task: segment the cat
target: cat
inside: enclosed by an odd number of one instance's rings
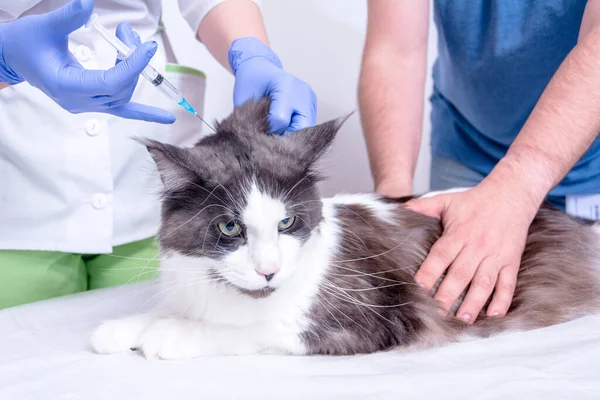
[[[340,195],[323,200],[316,187],[321,178],[316,164],[332,143],[344,120],[334,120],[282,136],[268,133],[268,99],[244,103],[216,126],[216,133],[204,138],[193,148],[181,148],[144,139],[163,181],[162,218],[158,239],[161,248],[160,305],[148,313],[104,322],[93,334],[92,345],[97,353],[120,353],[138,350],[147,358],[178,359],[214,355],[237,355],[262,353],[348,355],[395,349],[439,346],[466,337],[484,337],[507,330],[528,330],[568,321],[600,310],[600,233],[596,225],[570,217],[545,205],[541,208],[530,229],[512,305],[505,317],[487,317],[483,312],[471,326],[450,315],[443,317],[436,301],[412,280],[415,273],[443,229],[439,220],[408,210],[403,203],[412,197],[394,199],[372,194]]]

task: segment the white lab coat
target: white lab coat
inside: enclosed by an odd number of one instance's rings
[[[115,246],[155,236],[159,222],[158,193],[161,185],[153,163],[144,147],[131,139],[142,136],[182,145],[194,144],[203,128],[197,119],[179,108],[141,77],[132,100],[166,109],[176,114],[177,120],[172,126],[123,119],[99,113],[70,114],[26,82],[0,90],[0,249],[61,251],[88,254],[108,253]],[[157,33],[161,14],[161,0],[95,0],[95,9],[102,24],[113,32],[121,21],[128,21],[144,42],[153,39],[160,45],[151,63],[181,88],[185,96],[200,112],[203,108],[204,78],[198,74],[178,74],[175,66],[166,63],[175,61],[163,34]],[[69,36],[69,48],[82,65],[89,69],[106,69],[114,64],[116,53],[96,32],[80,29]],[[65,4],[68,0],[0,0],[0,23],[25,15],[45,13]],[[195,32],[202,19],[220,0],[178,0],[182,13]]]

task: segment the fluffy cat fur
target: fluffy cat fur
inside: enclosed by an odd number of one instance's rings
[[[399,348],[437,346],[468,336],[484,337],[501,331],[533,329],[567,321],[600,310],[600,235],[596,227],[544,206],[531,226],[511,308],[505,317],[487,317],[482,313],[472,326],[452,317],[441,317],[437,303],[414,282],[412,277],[442,230],[439,220],[412,212],[403,206],[404,199],[389,199],[372,194],[339,196],[321,200],[316,185],[320,178],[314,165],[330,145],[343,121],[335,120],[282,137],[267,133],[268,100],[246,103],[217,125],[217,133],[201,140],[195,147],[186,149],[151,141],[144,141],[156,163],[165,187],[162,202],[162,223],[158,237],[162,249],[160,275],[161,304],[150,313],[104,322],[93,335],[92,344],[98,353],[116,353],[138,350],[149,358],[177,359],[212,355],[266,353],[349,355]],[[241,228],[237,236],[225,236],[219,224]],[[296,219],[287,229],[279,229],[281,222],[292,216]]]

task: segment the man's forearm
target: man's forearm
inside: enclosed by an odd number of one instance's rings
[[[228,0],[219,4],[212,9],[201,22],[197,32],[197,39],[204,43],[211,54],[218,60],[220,64],[229,69],[228,54],[228,50],[232,42],[236,39],[243,37],[254,37],[269,45],[261,12],[257,5],[251,0]]]
[[[569,54],[548,85],[526,123],[505,156],[484,181],[507,182],[515,188],[518,193],[527,196],[538,207],[547,194],[567,173],[591,145],[600,130],[600,29],[597,25]]]
[[[362,124],[365,136],[371,168],[377,191],[392,195],[411,194],[414,170],[416,166],[421,139],[423,112],[424,85],[426,69],[426,51],[407,58],[394,57],[389,54],[369,54],[368,49],[364,56],[359,85],[359,102]]]
[[[0,82],[0,90],[1,90],[11,85],[7,84],[9,83]]]
[[[361,120],[368,150],[370,163],[376,190],[380,193],[392,196],[411,195],[413,177],[421,141],[424,89],[427,60],[427,44],[429,20],[429,1],[368,0],[368,24],[359,84],[359,101]]]

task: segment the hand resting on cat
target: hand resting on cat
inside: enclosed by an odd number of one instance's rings
[[[315,165],[331,144],[343,121],[335,120],[282,137],[268,133],[268,100],[243,104],[217,126],[217,133],[201,140],[195,147],[186,149],[151,141],[144,142],[156,163],[165,187],[162,199],[162,222],[158,236],[161,248],[160,305],[148,313],[105,322],[93,333],[92,346],[99,353],[119,353],[137,350],[148,358],[179,359],[213,355],[232,355],[262,353],[345,355],[395,349],[437,346],[469,336],[485,337],[501,331],[534,329],[571,320],[600,310],[600,235],[597,227],[544,206],[531,226],[512,305],[506,317],[488,317],[483,314],[470,326],[450,315],[444,316],[432,296],[414,283],[413,276],[442,230],[438,220],[407,210],[403,204],[407,199],[391,199],[372,194],[341,195],[321,200],[316,187],[320,177]]]

